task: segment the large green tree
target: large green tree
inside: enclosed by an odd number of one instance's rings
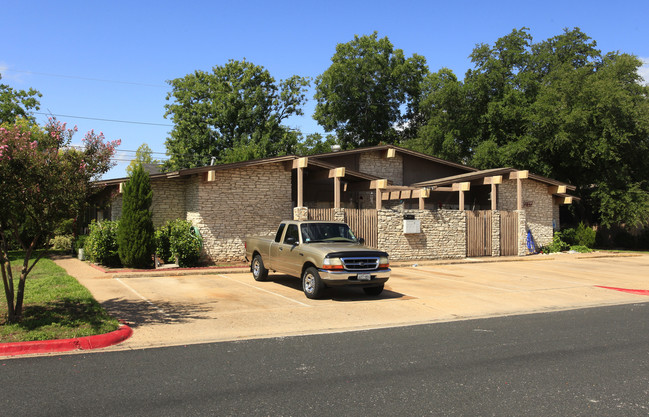
[[[145,268],[153,264],[152,257],[155,251],[154,238],[154,228],[150,209],[153,194],[148,173],[144,169],[142,164],[136,164],[129,179],[124,185],[122,211],[117,233],[118,253],[122,264],[127,267]]]
[[[303,114],[302,107],[306,100],[305,92],[309,84],[308,78],[296,76],[277,82],[266,69],[247,61],[231,60],[223,66],[215,66],[211,72],[200,71],[169,81],[172,90],[166,98],[172,102],[166,105],[166,116],[175,123],[166,144],[170,158],[166,165],[168,169],[186,168],[207,165],[214,156],[218,163],[273,156],[291,153],[297,141],[297,133],[282,124],[290,116]]]
[[[383,143],[395,143],[407,137],[417,126],[418,105],[421,81],[428,72],[425,57],[415,54],[407,59],[401,49],[395,49],[387,37],[379,38],[376,31],[372,35],[356,36],[348,43],[338,44],[330,67],[316,79],[316,92],[315,97],[317,101],[314,118],[327,132],[335,130],[342,146],[346,148]]]
[[[46,251],[42,251],[30,262],[31,257],[41,242],[48,242],[62,221],[76,218],[94,187],[92,183],[113,166],[111,158],[119,141],[106,142],[103,136],[88,131],[83,141],[83,150],[73,150],[69,146],[74,130],[67,129],[65,125],[53,120],[43,129],[19,119],[16,124],[3,124],[0,128],[0,267],[8,310],[8,322],[19,322],[22,312],[26,281],[30,272]],[[9,253],[11,241],[20,246],[24,252],[16,289]]]
[[[417,138],[406,143],[409,147],[456,161],[465,162],[480,168],[511,166],[525,168],[575,185],[583,203],[577,204],[579,217],[607,225],[623,223],[628,225],[646,223],[649,219],[649,162],[646,156],[649,151],[649,88],[641,84],[638,70],[642,63],[634,56],[619,52],[603,54],[596,48],[596,43],[579,29],[565,29],[564,33],[535,44],[527,28],[521,28],[497,40],[493,46],[482,44],[476,46],[471,55],[474,68],[467,72],[463,81],[459,81],[450,70],[443,69],[429,76],[423,85],[425,93],[420,106],[422,117],[428,121],[420,130]]]
[[[23,90],[16,90],[8,85],[0,83],[0,124],[7,123],[12,124],[16,122],[17,118],[27,119],[33,122],[33,117],[30,113],[31,109],[39,110],[40,103],[37,99],[43,95],[36,90],[31,88],[27,91]],[[0,73],[0,80],[3,78]]]

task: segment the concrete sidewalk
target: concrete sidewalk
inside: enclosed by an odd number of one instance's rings
[[[163,275],[104,273],[74,258],[57,259],[57,263],[78,279],[111,314],[127,321],[134,331],[133,336],[123,343],[103,350],[129,349],[255,338],[334,332],[496,316],[531,313],[649,301],[648,296],[607,289],[600,286],[624,289],[649,290],[649,256],[602,253],[587,254],[563,254],[500,259],[486,258],[458,261],[420,261],[393,265],[393,274],[383,294],[379,298],[368,297],[359,289],[330,289],[322,300],[310,300],[304,297],[298,279],[272,273],[268,282],[256,282],[245,268],[190,275]]]

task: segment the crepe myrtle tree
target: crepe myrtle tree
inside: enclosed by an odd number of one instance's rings
[[[41,128],[26,120],[19,120],[14,124],[5,124],[0,127],[0,211],[0,267],[8,309],[8,322],[18,322],[22,314],[26,278],[46,251],[39,251],[30,264],[30,259],[41,242],[48,242],[53,235],[56,227],[63,220],[75,218],[84,205],[93,186],[92,182],[112,167],[111,158],[120,140],[106,141],[102,133],[88,132],[84,138],[81,150],[70,147],[71,138],[77,128],[67,129],[66,125],[52,118],[45,127]],[[9,254],[10,240],[18,244],[24,251],[16,288]]]

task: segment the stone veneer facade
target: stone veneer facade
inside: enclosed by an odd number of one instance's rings
[[[522,190],[523,210],[519,211],[519,255],[524,255],[527,251],[527,230],[530,230],[537,246],[542,246],[551,243],[553,238],[553,219],[555,216],[555,206],[552,195],[548,193],[548,186],[540,182],[528,179],[522,180]],[[498,186],[497,203],[499,210],[516,211],[517,205],[517,197],[516,180],[505,180]]]
[[[204,175],[198,174],[187,178],[152,181],[153,198],[152,211],[155,228],[163,225],[166,221],[181,218],[191,221],[199,230],[203,238],[204,256],[215,262],[244,260],[245,256],[244,238],[253,235],[273,235],[280,221],[292,218],[291,181],[291,172],[286,170],[282,163],[261,165],[217,171],[216,181],[207,182]],[[122,196],[118,195],[112,202],[111,215],[114,220],[121,216]]]
[[[396,209],[383,209],[378,211],[378,245],[380,249],[389,253],[391,260],[406,260],[452,258],[462,258],[466,256],[466,217],[465,212],[454,210],[401,210]],[[404,214],[412,214],[421,223],[421,233],[415,234],[403,234],[403,218]]]
[[[195,176],[191,178],[188,188],[186,207],[188,220],[198,227],[203,238],[206,255],[213,261],[228,261],[243,260],[245,256],[244,240],[247,236],[260,235],[273,235],[281,221],[292,218],[291,181],[291,172],[286,170],[283,164],[279,163],[217,171],[216,180],[211,182],[205,181],[202,176]]]
[[[385,157],[385,152],[374,151],[374,152],[361,153],[359,156],[359,166],[358,171],[393,181],[393,185],[403,185],[403,159],[401,155],[397,153],[394,157],[390,158]]]

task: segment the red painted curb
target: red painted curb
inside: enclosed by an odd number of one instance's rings
[[[109,333],[98,335],[67,339],[38,341],[7,343],[0,343],[0,356],[10,356],[26,354],[45,353],[61,352],[75,350],[86,350],[102,348],[120,343],[129,338],[133,332],[131,328],[127,325],[123,325],[117,330]]]
[[[595,287],[606,289],[614,290],[639,295],[649,295],[649,290],[628,289],[612,287],[602,286],[597,286]]]

